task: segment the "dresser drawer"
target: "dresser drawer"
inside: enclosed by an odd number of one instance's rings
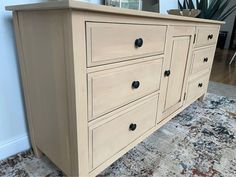
[[[189,82],[187,93],[187,103],[190,103],[194,101],[198,98],[202,96],[206,91],[208,86],[209,78],[209,72],[206,72],[205,74],[196,79]]]
[[[134,107],[128,111],[121,112],[117,115],[110,121],[103,124],[97,127],[90,129],[90,149],[92,156],[92,168],[95,168],[101,164],[120,151],[143,134],[150,129],[155,126],[156,119],[157,113],[157,107],[158,95],[148,99],[138,104]]]
[[[149,61],[131,65],[107,70],[88,74],[88,81],[89,109],[89,120],[95,119],[95,118],[113,110],[139,98],[158,90],[160,85],[161,72],[163,59],[157,59]]]
[[[132,59],[139,57],[149,56],[164,53],[164,50],[166,35],[167,26],[151,25],[138,25],[124,24],[102,23],[95,23],[89,22],[86,23],[87,37],[87,48],[88,66],[92,66],[121,61]]]
[[[207,48],[194,51],[193,54],[193,59],[192,70],[192,74],[196,73],[197,72],[201,71],[207,68],[210,68],[212,64],[214,58],[215,48],[216,47],[211,47]]]
[[[196,45],[195,47],[205,46],[209,45],[214,44],[217,42],[218,37],[219,29],[215,27],[197,27],[196,38]]]

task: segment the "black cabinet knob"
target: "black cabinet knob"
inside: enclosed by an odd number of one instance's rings
[[[208,57],[205,57],[203,60],[203,62],[208,62]]]
[[[199,82],[198,87],[202,87],[203,85],[204,84],[200,83]]]
[[[132,84],[132,88],[135,89],[139,88],[140,84],[140,82],[138,81],[133,81]]]
[[[209,34],[208,36],[208,40],[213,38],[213,34]]]
[[[137,48],[142,47],[143,43],[143,39],[141,38],[139,38],[135,40],[135,47]]]
[[[166,70],[164,73],[164,76],[168,77],[168,75],[169,77],[171,73],[170,70]]]
[[[131,123],[129,127],[130,132],[131,131],[134,131],[137,127],[137,125],[133,123]]]

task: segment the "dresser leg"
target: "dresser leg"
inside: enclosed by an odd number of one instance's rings
[[[34,153],[37,158],[41,158],[43,155],[43,154],[39,149],[38,147],[34,146],[33,149]]]
[[[197,100],[202,102],[204,99],[205,95],[204,93],[202,96],[198,98],[199,99]]]

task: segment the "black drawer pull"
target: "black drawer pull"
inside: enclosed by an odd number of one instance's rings
[[[131,123],[129,127],[130,132],[131,131],[134,131],[137,127],[137,125],[133,123]]]
[[[203,62],[208,62],[208,57],[207,57],[203,59]]]
[[[166,70],[164,73],[165,78],[166,77],[170,76],[171,73],[170,70]]]
[[[213,39],[213,34],[209,34],[208,36],[208,40],[211,39]]]
[[[133,81],[132,84],[132,88],[135,89],[139,88],[140,84],[140,82],[138,81]]]
[[[137,48],[142,47],[143,43],[143,39],[141,38],[139,38],[135,40],[135,47]]]
[[[204,84],[200,83],[199,82],[198,87],[202,87],[203,85]]]

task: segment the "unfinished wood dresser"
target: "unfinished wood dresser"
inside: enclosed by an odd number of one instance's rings
[[[166,15],[94,5],[73,1],[60,1],[43,3],[13,6],[5,8],[13,11],[13,15],[23,88],[32,146],[37,157],[44,154],[69,176],[77,176],[82,177],[95,176],[128,151],[196,100],[203,97],[206,92],[220,26],[222,22],[191,18]]]

